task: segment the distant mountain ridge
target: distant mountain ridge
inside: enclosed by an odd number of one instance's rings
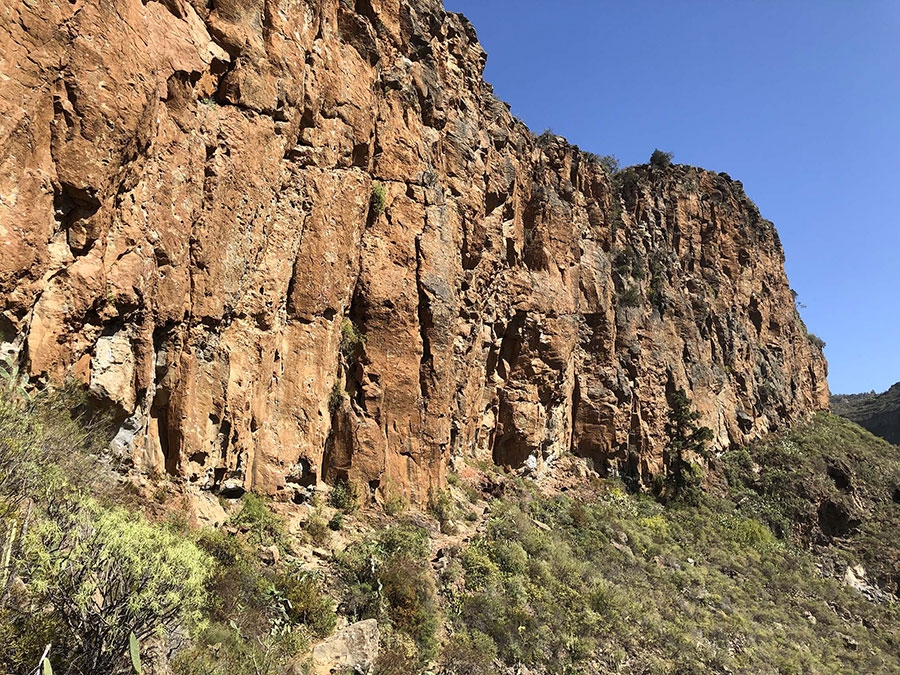
[[[881,394],[869,393],[846,395],[835,395],[831,397],[831,406],[834,413],[855,422],[873,433],[896,445],[900,445],[900,381]]]

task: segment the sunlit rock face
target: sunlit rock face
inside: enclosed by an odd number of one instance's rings
[[[449,461],[459,454],[537,470],[566,450],[590,457],[600,472],[625,471],[646,482],[662,466],[667,392],[684,386],[720,448],[741,443],[828,404],[825,360],[797,317],[776,232],[731,178],[689,167],[639,167],[612,177],[589,155],[553,136],[534,137],[481,80],[486,57],[468,21],[427,0],[222,0],[211,10],[200,0],[10,1],[0,13],[0,343],[34,380],[79,377],[122,423],[113,446],[145,471],[167,472],[202,486],[237,485],[289,499],[320,481],[350,479],[377,498],[392,491],[422,502],[441,483]]]

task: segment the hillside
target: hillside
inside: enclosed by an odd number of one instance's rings
[[[382,502],[392,489],[419,503],[443,485],[451,457],[464,456],[538,470],[572,448],[605,474],[626,473],[647,485],[662,471],[666,396],[685,387],[720,449],[747,442],[828,405],[826,363],[797,316],[776,231],[730,176],[665,162],[616,172],[554,134],[533,135],[481,79],[486,57],[465,17],[445,12],[438,0],[304,0],[296,3],[231,0],[214,5],[186,0],[63,3],[15,0],[4,10],[0,48],[0,221],[5,254],[0,260],[0,343],[31,381],[81,380],[119,425],[114,443],[123,461],[215,490],[253,490],[284,500],[304,501],[310,485],[347,478]]]
[[[559,460],[551,475],[538,480],[492,467],[460,464],[424,511],[397,498],[380,507],[364,506],[348,484],[321,491],[306,505],[267,503],[255,495],[210,501],[185,483],[116,474],[102,462],[104,425],[59,412],[82,401],[75,390],[38,392],[26,402],[5,387],[0,398],[0,467],[17,467],[0,481],[5,527],[30,521],[25,539],[14,538],[11,593],[0,600],[0,673],[31,673],[48,644],[53,671],[89,674],[129,672],[129,635],[134,633],[144,672],[180,675],[338,673],[473,675],[651,673],[887,673],[900,671],[897,592],[900,579],[900,507],[892,496],[900,482],[900,450],[845,420],[823,413],[785,432],[724,454],[707,474],[718,486],[664,503],[629,491],[619,479],[602,479],[571,454]]]
[[[896,445],[900,445],[900,383],[897,383],[881,394],[872,393],[845,395],[835,395],[831,397],[831,408],[834,413],[851,420],[875,434]]]

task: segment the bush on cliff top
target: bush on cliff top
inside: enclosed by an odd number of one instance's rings
[[[675,155],[671,152],[665,152],[655,148],[650,158],[650,164],[652,168],[659,169],[665,169],[671,166]]]

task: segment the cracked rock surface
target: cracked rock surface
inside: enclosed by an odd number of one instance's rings
[[[213,9],[199,0],[8,0],[0,9],[0,335],[3,351],[36,380],[79,377],[122,421],[115,446],[142,470],[164,471],[211,489],[228,483],[290,499],[320,481],[352,480],[378,498],[395,491],[420,502],[441,482],[451,457],[464,455],[537,470],[567,450],[591,458],[599,472],[627,471],[645,481],[662,468],[667,391],[684,386],[720,448],[742,443],[829,404],[825,360],[797,316],[776,231],[730,177],[689,167],[637,167],[611,177],[592,156],[551,135],[535,137],[481,80],[486,57],[469,22],[432,0],[217,0]]]

